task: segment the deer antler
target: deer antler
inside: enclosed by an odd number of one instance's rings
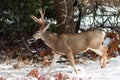
[[[37,23],[41,25],[41,28],[45,27],[44,26],[44,19],[45,11],[41,10],[43,9],[41,7],[39,10],[41,16],[42,17],[38,19],[38,18],[33,15],[31,15],[31,18]]]
[[[41,7],[39,10],[41,17],[42,20],[44,20],[45,10],[43,11]]]

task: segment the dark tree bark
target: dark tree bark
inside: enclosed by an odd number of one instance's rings
[[[77,34],[79,29],[80,30],[80,28],[79,28],[81,23],[82,13],[82,8],[80,4],[78,7],[79,11],[78,20],[76,24],[76,32]],[[82,29],[81,30],[82,32]]]
[[[72,0],[54,0],[54,8],[57,21],[57,30],[58,34],[67,33],[75,33],[76,32],[74,23],[74,19],[73,14],[74,16],[73,2]]]

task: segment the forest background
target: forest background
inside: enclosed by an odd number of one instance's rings
[[[120,1],[118,0],[0,0],[0,59],[5,60],[7,59],[5,58],[15,58],[19,56],[22,56],[32,58],[35,53],[39,53],[43,55],[41,52],[43,51],[45,53],[52,53],[49,51],[51,51],[44,43],[41,39],[37,41],[28,48],[27,43],[28,45],[27,40],[31,38],[33,34],[40,26],[34,22],[31,18],[31,15],[36,15],[34,16],[40,17],[40,15],[38,11],[39,8],[41,8],[45,10],[45,22],[48,23],[52,23],[51,27],[49,29],[51,32],[60,34],[63,33],[77,33],[80,31],[84,31],[88,29],[99,28],[104,28],[108,30],[109,31],[107,32],[112,31],[119,35],[120,33]],[[35,50],[37,52],[32,52],[30,49],[30,48]]]

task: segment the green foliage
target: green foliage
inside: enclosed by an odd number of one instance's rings
[[[43,0],[41,7],[44,9],[45,9],[46,13],[45,16],[50,19],[53,20],[54,16],[54,8],[53,10],[54,1],[52,0]]]
[[[17,38],[23,36],[29,36],[27,35],[31,36],[31,34],[35,33],[32,31],[35,31],[38,27],[38,25],[32,20],[30,16],[33,14],[34,15],[40,17],[38,10],[38,8],[42,7],[43,8],[46,10],[47,10],[48,13],[45,15],[49,17],[53,14],[49,14],[50,12],[49,8],[50,9],[52,9],[54,8],[49,6],[51,6],[51,4],[53,4],[53,0],[52,0],[45,2],[44,3],[44,4],[38,0],[0,0],[0,25],[1,23],[0,31],[1,35],[0,33],[0,37],[5,38]],[[52,3],[50,4],[48,3]]]

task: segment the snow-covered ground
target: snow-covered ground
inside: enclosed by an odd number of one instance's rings
[[[87,60],[82,64],[78,64],[77,62],[76,66],[78,70],[78,74],[75,73],[73,69],[68,63],[69,62],[63,63],[56,63],[52,69],[49,75],[45,75],[46,71],[47,73],[48,67],[48,66],[42,69],[40,64],[32,63],[30,63],[26,64],[15,61],[15,60],[11,63],[7,65],[8,64],[4,63],[0,64],[0,80],[116,80],[120,80],[120,56],[119,56],[115,58],[108,59],[107,66],[105,68],[101,69],[99,64],[99,60],[94,61],[88,60]],[[28,77],[28,73],[32,70],[37,70],[38,72],[38,78],[33,77],[29,76]],[[56,76],[58,76],[59,74],[59,78],[57,79]],[[60,79],[60,75],[62,78],[64,79]],[[17,64],[16,68],[15,65],[15,64]]]

